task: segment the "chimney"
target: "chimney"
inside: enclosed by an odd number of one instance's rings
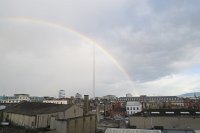
[[[89,95],[84,95],[84,115],[87,115],[89,111]]]

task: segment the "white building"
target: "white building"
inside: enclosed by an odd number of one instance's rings
[[[29,94],[14,94],[14,96],[4,97],[3,100],[0,101],[2,103],[18,103],[23,101],[27,101],[30,102],[30,98]]]
[[[59,98],[65,98],[65,90],[59,90]]]
[[[127,102],[126,109],[127,115],[131,115],[142,111],[142,104],[139,102],[134,101],[132,102]]]

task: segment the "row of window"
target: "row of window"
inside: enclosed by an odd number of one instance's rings
[[[137,107],[127,107],[126,110],[139,110],[141,108]]]
[[[137,98],[120,98],[117,100],[122,101],[141,101],[139,100],[144,101],[142,100],[146,101],[144,100],[151,101],[158,101],[162,100],[167,101],[173,101],[182,100],[178,98],[166,98],[162,97],[160,98],[143,98],[145,99]]]
[[[29,99],[29,97],[18,97],[18,99]]]

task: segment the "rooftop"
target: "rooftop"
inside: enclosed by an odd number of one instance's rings
[[[22,102],[24,103],[20,103],[16,105],[14,105],[11,107],[5,109],[5,112],[12,113],[27,115],[33,116],[39,114],[47,114],[59,112],[62,112],[70,108],[73,105],[69,105],[55,104],[47,103],[31,102]]]

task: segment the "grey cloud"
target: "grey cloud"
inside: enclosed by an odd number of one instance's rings
[[[94,40],[107,49],[127,71],[134,81],[140,81],[142,88],[158,84],[144,84],[146,83],[156,81],[161,78],[169,75],[181,73],[186,69],[190,69],[200,64],[198,59],[200,56],[198,52],[199,48],[199,27],[199,15],[200,11],[199,6],[199,1],[153,1],[142,1],[138,0],[134,1],[130,0],[126,1],[118,0],[106,1],[102,0],[96,1],[61,1],[45,0],[29,1],[22,0],[18,1],[0,1],[0,46],[1,64],[0,70],[2,74],[1,79],[1,88],[14,88],[18,87],[21,92],[26,91],[27,87],[31,94],[35,88],[43,88],[41,94],[45,94],[49,90],[48,94],[55,94],[59,88],[69,88],[69,94],[72,95],[78,91],[83,92],[91,93],[92,83],[92,49],[87,43],[78,37],[66,32],[52,28],[47,26],[28,23],[18,23],[2,20],[5,17],[25,17],[44,20],[51,22],[60,24],[72,28]],[[105,55],[98,51],[96,63],[97,79],[97,91],[100,96],[112,92],[118,95],[122,88],[127,88],[126,91],[133,91],[132,87],[124,76]]]
[[[152,9],[148,15],[152,16],[145,16],[148,18],[154,18],[155,20],[148,19],[147,22],[150,23],[146,26],[140,28],[140,30],[134,27],[134,23],[125,27],[119,27],[116,29],[109,31],[107,35],[112,39],[109,44],[113,44],[113,46],[118,50],[114,50],[113,54],[118,53],[116,56],[124,66],[128,71],[134,78],[135,80],[146,81],[156,79],[160,77],[168,75],[172,73],[177,73],[186,68],[185,66],[175,67],[171,64],[185,62],[190,63],[193,65],[198,65],[200,62],[195,59],[193,63],[189,60],[194,57],[199,57],[199,55],[196,51],[199,47],[199,26],[196,15],[200,12],[198,8],[193,5],[193,8],[188,8],[186,4],[182,4],[181,10],[177,9],[175,5],[171,10],[170,3],[168,8],[167,6],[164,12],[158,13]],[[147,19],[140,19],[145,21]],[[192,66],[189,63],[188,66]]]

